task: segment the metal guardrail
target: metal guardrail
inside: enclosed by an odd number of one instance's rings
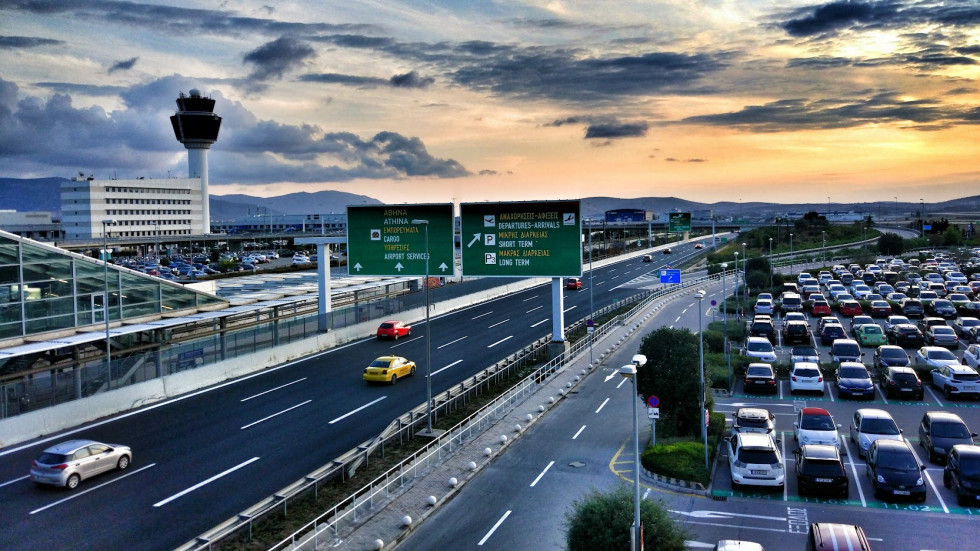
[[[720,281],[721,273],[690,280],[677,286],[635,295],[627,302],[638,302],[637,306],[594,329],[590,337],[575,342],[561,355],[546,363],[482,409],[474,413],[420,450],[332,507],[271,548],[278,549],[322,541],[322,537],[336,537],[342,522],[357,523],[359,511],[373,508],[376,500],[404,487],[422,471],[440,461],[463,443],[481,433],[555,374],[565,365],[598,339],[633,317],[655,300],[709,281]],[[364,443],[178,548],[178,551],[204,550],[246,529],[251,534],[253,523],[274,512],[287,513],[289,501],[312,492],[315,498],[320,486],[331,481],[352,476],[358,467],[367,464],[371,455],[379,451],[384,452],[385,445],[410,438],[424,421],[427,408],[423,403],[395,420],[376,437]],[[433,398],[433,416],[453,410],[459,401],[463,401],[480,392],[486,385],[523,368],[545,352],[552,336],[548,335],[492,366]],[[623,306],[622,300],[595,312],[592,317],[607,313]],[[584,318],[568,326],[572,331],[586,322]]]

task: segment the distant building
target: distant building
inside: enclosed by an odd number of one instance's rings
[[[202,210],[203,198],[200,178],[113,180],[97,180],[89,178],[75,178],[62,184],[61,194],[62,227],[66,240],[103,238],[103,220],[113,220],[114,224],[109,231],[113,237],[140,237],[198,235],[205,233]]]
[[[19,212],[11,210],[0,210],[0,229],[18,236],[41,241],[54,241],[64,239],[60,223],[53,220],[50,212]]]
[[[230,220],[218,221],[212,221],[211,228],[212,232],[230,234],[259,233],[276,234],[290,232],[317,232],[325,234],[346,232],[346,213],[331,213],[327,214],[261,214],[251,215]]]
[[[626,222],[645,222],[653,220],[653,216],[651,212],[641,209],[614,209],[605,211],[605,220],[607,223]]]

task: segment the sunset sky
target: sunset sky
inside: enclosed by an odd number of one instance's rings
[[[99,178],[186,176],[186,153],[169,126],[178,93],[195,88],[216,99],[223,126],[209,157],[211,195],[242,193],[260,196],[332,189],[367,195],[389,203],[667,196],[708,203],[724,201],[827,202],[947,200],[980,192],[980,1],[891,0],[818,3],[794,0],[613,0],[571,1],[437,0],[184,1],[0,0],[0,177],[27,178],[92,174]]]

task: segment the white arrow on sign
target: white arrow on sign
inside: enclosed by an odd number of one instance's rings
[[[354,268],[356,271],[360,271],[362,268],[362,266],[358,263],[357,262],[354,266]]]
[[[720,511],[698,510],[689,512],[670,510],[670,512],[681,515],[702,519],[728,519],[734,517],[739,517],[752,518],[764,520],[782,521],[786,521],[786,517],[781,517],[769,516],[746,514],[732,513]]]
[[[447,265],[445,263],[441,263],[438,268],[442,271],[444,272],[449,269]]]
[[[468,243],[467,248],[471,248],[470,247],[481,239],[481,235],[480,233],[476,233],[471,241]]]
[[[403,268],[404,270],[404,267],[400,262],[395,265],[395,269],[400,272]]]

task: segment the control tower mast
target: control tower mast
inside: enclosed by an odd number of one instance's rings
[[[178,107],[177,113],[170,117],[176,139],[183,144],[188,151],[188,177],[201,177],[202,193],[202,211],[204,234],[210,233],[210,217],[208,183],[208,167],[207,156],[208,150],[217,139],[222,118],[214,114],[215,100],[202,97],[198,89],[191,89],[187,97],[181,92],[176,100]]]

